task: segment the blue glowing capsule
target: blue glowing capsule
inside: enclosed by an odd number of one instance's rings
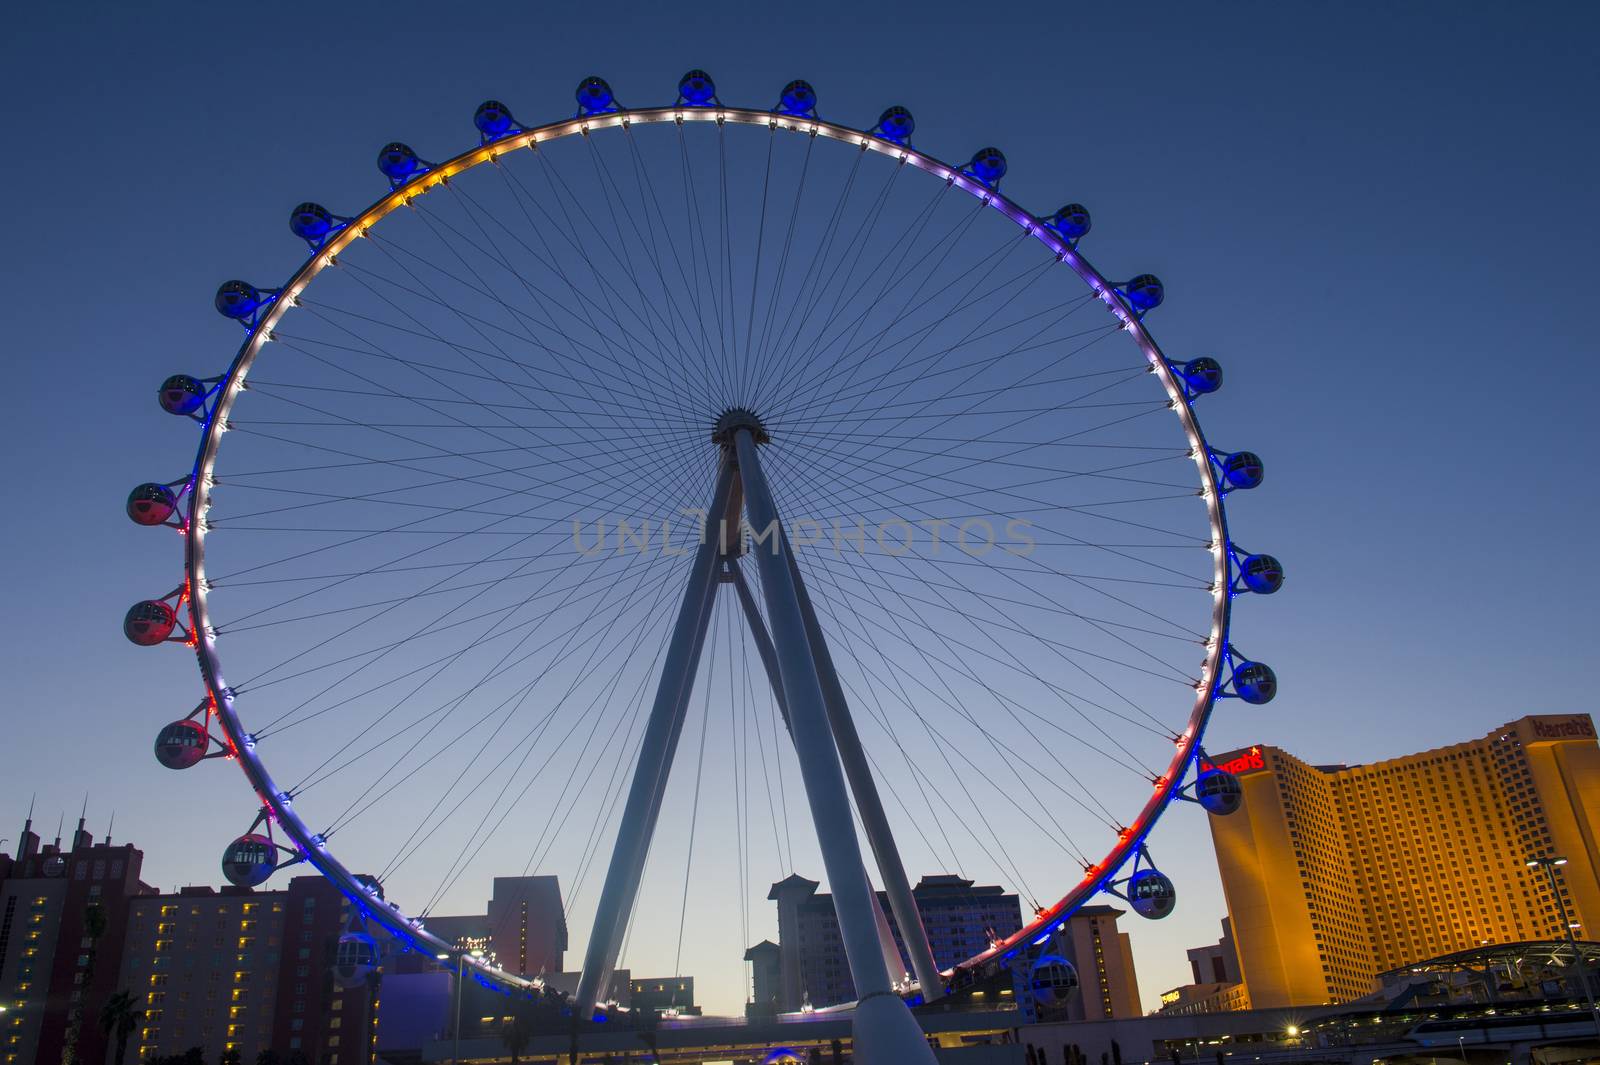
[[[341,934],[336,948],[333,969],[335,980],[341,988],[348,989],[362,986],[377,968],[381,961],[379,949],[373,937],[363,932],[352,931]]]
[[[782,113],[797,115],[814,115],[817,97],[814,89],[807,81],[797,79],[790,82],[782,90],[777,110]]]
[[[1243,700],[1254,705],[1263,705],[1272,701],[1277,691],[1277,681],[1274,671],[1264,663],[1254,662],[1243,662],[1234,669],[1233,680],[1235,693]]]
[[[613,110],[615,105],[615,97],[608,83],[598,76],[590,76],[582,81],[575,92],[580,114],[593,114]]]
[[[204,383],[189,375],[183,374],[175,374],[164,380],[158,391],[158,399],[162,409],[171,414],[187,416],[198,412],[203,406],[208,390]]]
[[[129,518],[137,524],[145,526],[159,526],[170,520],[177,509],[178,503],[176,493],[166,485],[158,483],[144,483],[135,487],[128,496],[126,510]]]
[[[1226,816],[1236,812],[1243,803],[1242,784],[1237,776],[1224,770],[1212,770],[1202,774],[1195,783],[1195,798],[1203,808],[1213,815]]]
[[[893,106],[881,113],[877,126],[877,133],[884,139],[903,145],[907,144],[915,128],[914,117],[905,107]]]
[[[1164,874],[1153,868],[1147,868],[1134,873],[1127,883],[1125,891],[1131,906],[1139,915],[1148,919],[1161,919],[1172,913],[1176,903],[1176,891],[1173,882]]]
[[[1202,356],[1188,361],[1181,368],[1180,374],[1188,388],[1196,394],[1211,394],[1219,389],[1223,380],[1223,372],[1220,363],[1213,358]]]
[[[1087,208],[1080,204],[1072,203],[1060,208],[1049,220],[1049,224],[1063,237],[1069,240],[1078,240],[1091,230],[1091,217]]]
[[[225,877],[231,884],[241,887],[255,887],[265,882],[276,869],[278,855],[276,846],[269,837],[252,833],[237,838],[226,847],[222,860],[222,869]]]
[[[381,172],[395,184],[401,183],[423,169],[423,164],[414,151],[402,142],[391,142],[380,150],[377,160],[377,165]]]
[[[1068,1001],[1079,988],[1080,979],[1076,969],[1066,958],[1053,954],[1043,954],[1034,963],[1029,973],[1029,986],[1037,1003],[1046,1006],[1061,1005]]]
[[[480,104],[474,115],[474,124],[485,140],[491,140],[516,130],[516,123],[507,106],[496,100],[487,100]]]
[[[693,106],[707,106],[715,102],[716,92],[713,80],[704,70],[694,69],[684,74],[679,83],[679,93],[682,101]]]
[[[1143,313],[1160,305],[1164,297],[1164,288],[1159,278],[1152,274],[1140,274],[1127,283],[1125,290],[1128,301],[1136,312]]]
[[[1007,162],[1002,152],[995,147],[985,147],[976,152],[965,169],[980,181],[991,186],[997,184],[1007,171]]]
[[[225,317],[236,320],[249,319],[262,304],[261,294],[255,287],[241,280],[231,280],[222,284],[217,291],[214,302],[217,311]]]
[[[156,757],[160,764],[169,769],[178,770],[192,767],[204,758],[210,747],[210,738],[204,726],[197,721],[186,719],[173,722],[163,727],[158,734],[154,746]]]
[[[160,600],[147,600],[134,604],[126,613],[124,623],[124,635],[137,646],[155,646],[167,640],[177,626],[177,614],[170,605]]]
[[[1264,463],[1257,454],[1247,451],[1240,451],[1228,455],[1222,462],[1223,471],[1229,487],[1240,489],[1252,489],[1259,486],[1264,478]]]
[[[327,209],[316,203],[306,202],[295,207],[291,213],[289,224],[291,231],[297,236],[308,241],[317,242],[332,232],[334,225],[334,218]]]
[[[1245,557],[1240,564],[1241,577],[1248,590],[1258,594],[1272,594],[1281,588],[1284,580],[1284,571],[1280,561],[1273,556],[1265,554],[1252,554]]]

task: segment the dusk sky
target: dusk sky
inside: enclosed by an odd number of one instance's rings
[[[1004,192],[1040,215],[1077,200],[1095,214],[1083,250],[1112,277],[1159,273],[1167,299],[1148,321],[1170,356],[1216,355],[1228,378],[1202,411],[1213,444],[1263,456],[1267,482],[1229,506],[1234,538],[1282,559],[1289,577],[1278,596],[1237,603],[1234,643],[1277,670],[1282,692],[1270,706],[1222,705],[1207,744],[1214,751],[1271,742],[1315,763],[1363,762],[1466,739],[1527,713],[1592,713],[1596,578],[1595,341],[1583,339],[1596,282],[1600,12],[1592,5],[1465,4],[811,5],[430,5],[396,2],[230,9],[201,4],[17,6],[0,46],[8,211],[0,335],[15,389],[9,449],[16,517],[3,534],[13,606],[0,795],[0,835],[10,851],[31,802],[46,838],[87,800],[92,831],[142,846],[148,883],[217,883],[219,853],[254,815],[248,785],[227,765],[170,773],[150,755],[155,730],[192,708],[203,690],[187,650],[133,648],[118,630],[127,605],[181,583],[181,543],[124,518],[123,497],[136,482],[178,478],[192,459],[195,431],[156,408],[155,387],[171,372],[222,373],[240,335],[210,307],[217,284],[233,276],[275,286],[304,256],[283,220],[302,199],[353,213],[384,190],[372,157],[395,138],[438,160],[474,144],[473,108],[501,98],[529,125],[570,115],[579,79],[599,73],[627,104],[670,103],[685,69],[709,70],[724,102],[767,108],[792,77],[816,86],[821,116],[865,129],[892,103],[915,112],[917,147],[954,162],[991,143],[1010,159]],[[1226,909],[1201,811],[1174,808],[1150,842],[1182,898],[1164,923],[1128,917],[1145,1004],[1190,977],[1183,949],[1215,940]],[[739,959],[723,943],[687,947],[682,971],[701,976],[709,1009],[737,1009]],[[488,895],[488,866],[443,908],[468,913]],[[777,938],[770,904],[760,903],[756,938]],[[703,872],[732,877],[732,857],[712,851]],[[587,929],[576,927],[568,966],[577,967]],[[1081,871],[1063,866],[1058,895]]]

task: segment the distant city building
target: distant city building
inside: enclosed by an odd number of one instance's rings
[[[1560,854],[1569,860],[1559,871],[1562,899],[1580,937],[1594,938],[1600,922],[1600,750],[1593,721],[1585,715],[1523,717],[1477,739],[1367,765],[1314,766],[1273,747],[1253,747],[1217,757],[1215,763],[1241,776],[1244,804],[1233,816],[1210,818],[1243,983],[1254,1008],[1345,1002],[1373,992],[1378,975],[1424,959],[1489,944],[1557,938],[1565,933],[1544,872],[1525,866],[1529,856]]]
[[[768,940],[764,940],[747,949],[743,959],[750,963],[751,982],[746,1009],[747,1016],[754,1017],[775,1014],[781,1010],[783,998],[781,964],[781,947]]]
[[[153,889],[139,881],[143,854],[132,845],[95,844],[81,819],[70,848],[62,848],[60,839],[42,846],[30,819],[23,829],[14,860],[4,863],[5,878],[0,884],[0,1002],[7,1010],[0,1014],[0,1062],[11,1065],[61,1061],[71,1029],[76,1028],[75,1058],[85,1063],[107,1060],[107,1041],[98,1021],[106,999],[118,989],[118,970],[131,900]],[[104,920],[104,932],[93,936],[89,915],[92,906]]]
[[[693,976],[676,976],[657,978],[634,978],[629,980],[631,1009],[683,1015],[700,1015],[701,1011],[695,1001]]]
[[[129,909],[129,927],[118,986],[135,992],[145,1016],[129,1048],[139,1062],[148,1056],[177,1055],[197,1045],[211,1055],[236,1049],[245,1063],[269,1049],[286,1059],[297,1051],[320,1065],[367,1065],[377,1024],[378,975],[349,990],[334,982],[332,968],[339,939],[349,926],[350,904],[332,884],[318,875],[293,877],[282,890],[197,887],[135,899]]]
[[[1118,930],[1117,923],[1124,911],[1106,905],[1086,905],[1074,912],[1056,938],[1057,947],[1077,969],[1080,982],[1079,992],[1067,1002],[1062,1020],[1092,1020],[1137,1017],[1143,1014],[1129,936]]]
[[[479,950],[493,955],[497,964],[510,972],[527,977],[560,973],[569,939],[557,876],[494,877],[492,895],[483,914],[452,916],[429,916],[425,923],[428,931],[463,951]],[[433,959],[427,955],[401,956],[399,972],[418,972],[433,968]]]
[[[568,935],[558,878],[552,875],[541,876],[495,877],[486,915],[490,945],[499,965],[507,971],[526,977],[562,971]]]
[[[1240,974],[1237,953],[1232,933],[1231,918],[1222,918],[1222,938],[1217,943],[1187,950],[1194,982],[1162,993],[1160,1013],[1200,1013],[1251,1009],[1250,999]]]
[[[776,1012],[793,1012],[807,1005],[818,1007],[851,1001],[856,997],[830,894],[818,894],[819,883],[794,874],[772,886],[768,898],[778,903],[778,931]],[[995,937],[1002,938],[1022,928],[1019,898],[997,886],[975,886],[973,881],[950,875],[925,876],[912,890],[937,963],[943,969],[984,951]],[[771,954],[758,945],[745,955],[757,968],[752,992],[758,996],[764,991],[761,964],[770,965]],[[910,962],[886,896],[879,892],[879,900],[907,970]]]

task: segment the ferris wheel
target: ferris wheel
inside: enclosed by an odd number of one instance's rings
[[[937,998],[1038,950],[1087,899],[1111,891],[1147,918],[1165,917],[1177,896],[1146,841],[1162,811],[1181,799],[1223,816],[1240,805],[1239,781],[1203,757],[1202,738],[1218,701],[1270,702],[1277,678],[1231,643],[1232,600],[1279,590],[1283,567],[1231,540],[1224,502],[1263,481],[1260,457],[1208,443],[1197,410],[1223,381],[1215,358],[1167,358],[1145,325],[1165,291],[1151,273],[1102,273],[1080,251],[1091,217],[1081,204],[1035,215],[1001,192],[1008,162],[994,147],[951,165],[914,146],[912,113],[891,106],[866,130],[820,118],[812,86],[792,81],[771,110],[725,106],[704,71],[690,71],[671,106],[625,107],[599,77],[580,84],[575,116],[527,126],[496,100],[477,108],[478,143],[439,163],[396,141],[377,157],[388,188],[351,217],[303,202],[289,220],[310,256],[276,288],[228,280],[214,304],[246,337],[220,375],[175,374],[160,385],[160,406],[198,427],[195,463],[178,478],[133,489],[129,517],[183,535],[186,568],[178,588],[129,609],[124,632],[137,645],[184,642],[197,653],[204,692],[191,713],[159,730],[155,755],[171,769],[235,760],[258,797],[255,821],[222,857],[230,881],[257,886],[286,864],[313,866],[404,947],[456,954],[426,923],[457,886],[510,866],[559,875],[569,920],[590,927],[572,1013],[591,1017],[621,956],[682,953],[696,855],[735,875],[744,940],[756,883],[817,859],[828,879],[857,996],[858,1054],[915,1031],[903,1000]],[[996,877],[1026,901],[1024,927],[941,965],[919,917],[908,866]],[[484,981],[553,997],[540,976],[463,956]],[[376,942],[355,928],[340,945],[340,972],[357,979],[377,961]],[[790,824],[810,816],[815,850]]]

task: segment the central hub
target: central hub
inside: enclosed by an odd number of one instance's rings
[[[733,448],[735,435],[741,429],[749,430],[755,443],[759,445],[770,443],[770,437],[761,420],[755,413],[744,407],[731,407],[722,412],[714,426],[711,440],[725,448]]]

